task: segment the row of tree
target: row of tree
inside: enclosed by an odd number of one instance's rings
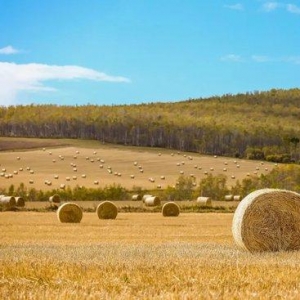
[[[300,161],[299,149],[300,127],[300,90],[295,88],[290,90],[275,90],[234,95],[227,95],[205,99],[195,99],[174,103],[152,103],[136,105],[102,106],[89,105],[79,106],[35,105],[0,107],[0,136],[51,138],[65,138],[94,139],[103,142],[136,146],[159,147],[210,154],[265,159],[273,161]]]

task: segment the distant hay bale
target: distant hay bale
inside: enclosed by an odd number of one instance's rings
[[[65,203],[61,205],[57,211],[57,216],[59,221],[63,223],[80,223],[82,219],[83,215],[82,209],[76,204],[74,203],[68,202],[70,203]]]
[[[34,181],[33,180],[29,180],[29,184],[34,184]]]
[[[144,201],[145,206],[159,206],[161,203],[160,198],[156,196],[149,196],[151,197],[147,197]]]
[[[86,174],[82,174],[81,176],[82,178],[86,178]]]
[[[25,201],[23,197],[15,197],[16,205],[18,207],[24,207],[25,205]]]
[[[136,195],[132,195],[132,200],[134,201],[138,201],[142,200],[142,196],[139,194],[134,194]]]
[[[61,202],[60,196],[58,194],[54,194],[54,195],[49,197],[49,201],[51,206],[56,206],[57,208],[60,204]]]
[[[144,204],[146,198],[151,197],[153,196],[149,194],[144,194],[146,195],[143,195],[142,200]]]
[[[11,196],[9,196],[1,195],[0,200],[0,206],[2,206],[4,208],[8,209],[16,206],[16,202],[15,197]]]
[[[60,184],[60,189],[65,189],[65,184]]]
[[[240,201],[241,200],[241,196],[239,195],[234,195],[233,198],[234,201]]]
[[[178,216],[180,212],[180,208],[179,207],[176,203],[172,202],[168,202],[164,204],[162,208],[162,212],[163,216],[167,216],[165,217],[172,216]]]
[[[96,212],[98,216],[99,219],[114,219],[117,217],[118,211],[118,210],[115,204],[109,201],[104,201],[97,206]]]
[[[248,194],[241,202],[237,208],[234,215],[232,225],[232,231],[233,237],[236,243],[240,248],[245,249],[251,252],[276,251],[283,251],[300,250],[300,194],[288,190],[272,189],[261,189]]]
[[[99,185],[99,181],[95,180],[94,183],[94,185]]]
[[[201,206],[212,206],[212,202],[210,198],[209,197],[205,197],[201,196],[197,198],[196,203]]]
[[[233,195],[231,194],[227,195],[225,195],[224,199],[225,197],[225,201],[232,201],[233,199]]]

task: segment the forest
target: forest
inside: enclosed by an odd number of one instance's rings
[[[140,104],[111,106],[105,105],[64,106],[52,105],[28,105],[4,106],[0,107],[0,136],[7,137],[65,138],[98,140],[102,143],[109,143],[135,146],[158,147],[208,154],[266,160],[276,162],[300,162],[299,142],[300,138],[300,89],[281,90],[273,89],[269,91],[258,91],[233,95],[229,94],[207,98],[190,99],[177,102],[157,102]]]

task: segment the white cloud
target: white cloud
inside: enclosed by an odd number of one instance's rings
[[[228,5],[224,5],[224,7],[234,10],[240,10],[240,11],[244,10],[244,8],[242,4],[241,3],[237,3],[237,4]]]
[[[300,64],[300,56],[289,56],[284,58],[283,57],[282,61],[291,63],[296,64]]]
[[[272,60],[267,56],[259,55],[258,55],[252,55],[251,57],[253,61],[258,62],[267,62]]]
[[[263,4],[263,10],[267,12],[273,11],[280,7],[280,4],[277,2],[267,2]]]
[[[119,82],[130,82],[130,80],[124,77],[107,75],[107,74],[90,69],[78,66],[61,66],[41,64],[32,63],[28,64],[20,64],[4,62],[0,62],[0,105],[8,105],[14,103],[18,92],[23,91],[39,92],[40,91],[56,91],[51,87],[44,85],[45,81],[56,80],[66,80],[83,79],[96,81]]]
[[[287,4],[286,8],[288,12],[296,14],[300,14],[300,7],[297,6],[292,4]]]
[[[5,48],[0,48],[0,54],[8,55],[13,54],[19,53],[20,51],[9,45],[10,46],[3,47]]]
[[[221,58],[222,61],[240,62],[244,61],[243,60],[241,56],[239,55],[233,54],[229,54],[227,55],[226,55],[222,57]]]

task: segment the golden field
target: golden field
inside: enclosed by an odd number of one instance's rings
[[[27,149],[0,151],[0,185],[7,188],[13,183],[16,187],[22,182],[26,185],[37,189],[50,190],[58,188],[63,184],[72,188],[77,185],[88,187],[103,187],[113,184],[118,184],[130,190],[134,187],[140,187],[146,189],[166,188],[168,186],[174,186],[180,175],[193,176],[196,184],[209,173],[214,175],[223,174],[228,177],[228,186],[234,185],[237,180],[241,180],[249,174],[254,175],[267,174],[275,165],[271,163],[223,157],[206,156],[195,153],[186,153],[165,149],[118,146],[102,144],[96,141],[68,140],[53,140],[0,138],[0,149],[7,149],[4,147],[23,147]],[[52,184],[47,186],[44,181],[48,181]],[[10,178],[4,176],[11,174]],[[95,185],[95,180],[100,183]],[[56,174],[58,178],[54,179]]]
[[[300,299],[299,266],[300,252],[260,253],[253,254],[240,250],[235,246],[231,233],[232,214],[204,214],[182,213],[177,217],[164,217],[159,213],[119,213],[115,220],[99,220],[95,213],[85,213],[80,224],[60,224],[54,212],[43,213],[31,212],[1,212],[0,217],[0,294],[2,299],[158,299]]]

